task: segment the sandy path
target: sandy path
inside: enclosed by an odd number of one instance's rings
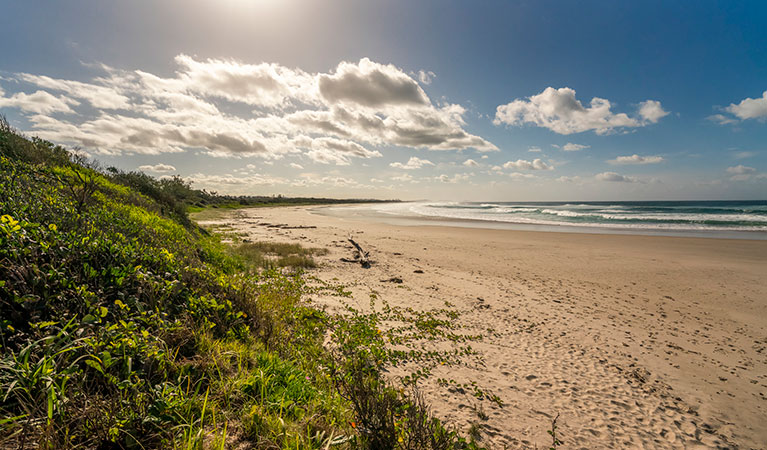
[[[475,381],[499,395],[506,404],[501,408],[487,401],[481,404],[488,417],[485,421],[476,414],[477,401],[470,396],[438,387],[432,378],[424,388],[437,414],[465,431],[472,422],[480,424],[483,443],[514,448],[548,447],[551,419],[559,413],[559,429],[565,448],[767,448],[767,241],[550,233],[418,226],[408,227],[315,215],[305,208],[235,210],[220,220],[249,235],[249,240],[280,240],[330,248],[314,275],[327,280],[336,279],[350,286],[362,305],[373,290],[391,304],[425,309],[442,307],[446,299],[457,306],[463,323],[477,332],[493,327],[494,335],[473,346],[485,357],[487,367],[436,370],[434,374],[462,382]],[[376,263],[368,270],[338,260],[352,254],[345,240],[350,234],[368,250]],[[276,223],[317,228],[283,229],[265,226]],[[380,281],[395,276],[404,279],[402,285]]]

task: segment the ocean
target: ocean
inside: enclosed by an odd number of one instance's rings
[[[471,226],[497,228],[534,229],[543,231],[617,232],[633,234],[662,234],[767,239],[767,201],[687,201],[577,202],[433,202],[423,201],[359,206],[381,216],[428,220],[441,219],[454,223],[461,222],[460,226]]]

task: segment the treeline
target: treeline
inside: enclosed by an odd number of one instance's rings
[[[306,284],[304,277],[293,269],[266,269],[247,252],[230,248],[189,221],[186,210],[200,195],[180,179],[157,180],[142,174],[98,169],[73,153],[44,140],[23,137],[3,122],[0,129],[0,448],[58,449],[63,448],[124,449],[176,448],[329,449],[461,449],[478,447],[433,418],[417,392],[417,382],[397,390],[383,377],[387,366],[414,361],[421,368],[452,362],[448,353],[419,351],[419,341],[445,335],[456,319],[387,308],[389,317],[347,309],[340,315],[330,315],[310,303],[309,296],[321,291],[344,298],[350,294],[341,286]],[[381,331],[394,316],[416,335],[404,336]],[[392,342],[410,346],[408,351],[389,349]]]

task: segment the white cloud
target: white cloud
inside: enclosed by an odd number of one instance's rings
[[[302,170],[305,168],[299,164],[295,163],[290,163],[289,166],[296,169]]]
[[[468,181],[471,175],[463,173],[465,174],[455,174],[451,177],[445,174],[442,174],[436,177],[435,176],[435,180],[445,183],[453,184]]]
[[[130,106],[130,100],[127,96],[120,93],[118,86],[104,86],[96,84],[86,83],[76,81],[56,79],[46,76],[40,76],[26,73],[22,73],[17,76],[19,80],[35,85],[42,88],[54,91],[64,92],[70,97],[88,101],[93,107],[101,109],[128,109]]]
[[[735,181],[746,181],[752,179],[767,179],[767,173],[758,173],[757,169],[752,167],[741,165],[726,168],[726,172],[730,175],[730,180]]]
[[[738,123],[738,120],[732,118],[724,115],[722,114],[716,114],[707,117],[707,120],[715,122],[721,125],[724,125]]]
[[[589,148],[591,147],[587,145],[582,145],[569,142],[562,146],[562,150],[570,152],[573,151],[578,151]]]
[[[751,119],[756,119],[762,121],[767,120],[767,91],[765,91],[761,98],[747,98],[736,104],[732,104],[724,109],[742,120]]]
[[[560,177],[556,179],[556,181],[566,183],[572,183],[579,184],[583,182],[583,181],[582,177],[578,176],[560,176]]]
[[[745,159],[750,158],[754,156],[756,156],[757,152],[745,151],[741,151],[733,154],[734,159]]]
[[[516,180],[525,179],[532,179],[537,178],[535,175],[528,173],[513,172],[508,174],[509,177]]]
[[[155,165],[145,165],[139,166],[139,170],[147,172],[164,173],[176,171],[176,169],[174,166],[160,163]]]
[[[479,166],[479,163],[478,163],[472,159],[468,159],[462,163],[463,166],[470,167],[475,167]]]
[[[603,172],[595,175],[595,179],[599,181],[618,182],[632,183],[636,183],[641,182],[638,178],[630,176],[626,176],[613,172]]]
[[[199,60],[183,54],[175,58],[178,69],[173,76],[166,78],[140,70],[128,71],[102,66],[105,74],[85,82],[21,73],[4,79],[33,85],[40,89],[31,95],[20,91],[7,99],[0,94],[0,105],[20,109],[26,114],[35,134],[52,141],[80,146],[99,154],[155,154],[196,150],[217,157],[258,157],[268,160],[279,159],[289,154],[302,153],[315,161],[345,165],[355,158],[363,159],[382,156],[375,147],[396,146],[434,150],[462,150],[497,151],[492,143],[465,131],[464,108],[454,104],[434,105],[415,79],[396,66],[380,64],[364,58],[358,62],[342,62],[328,73],[311,73],[270,63],[248,64],[232,60],[215,59]],[[65,118],[51,117],[52,112],[78,113]],[[78,100],[88,103],[92,108],[74,108],[82,104]],[[47,91],[64,93],[59,98]]]
[[[663,162],[665,160],[660,156],[641,156],[634,154],[630,156],[618,156],[617,158],[606,161],[610,164],[615,165],[634,165],[655,164]]]
[[[415,179],[409,174],[405,173],[402,174],[390,177],[390,180],[394,181],[403,182],[411,182]]]
[[[554,167],[546,163],[540,159],[535,158],[533,161],[529,161],[520,159],[516,161],[512,161],[506,162],[502,167],[508,169],[527,170],[553,170]]]
[[[318,78],[319,91],[324,100],[330,103],[346,103],[358,106],[374,108],[404,105],[430,105],[430,101],[425,93],[414,79],[395,66],[376,63],[364,57],[359,63],[342,62],[338,66],[334,74],[321,74]]]
[[[18,108],[25,112],[37,114],[49,114],[57,112],[66,113],[71,113],[75,112],[70,108],[70,105],[76,106],[80,103],[68,97],[61,96],[57,97],[45,91],[39,90],[31,94],[26,94],[22,92],[17,93],[8,98],[3,97],[3,93],[0,91],[0,107]]]
[[[542,151],[543,150],[538,147],[535,146],[528,148],[528,152],[537,153],[541,153]]]
[[[633,118],[624,113],[612,113],[610,100],[594,97],[588,107],[584,107],[580,101],[576,99],[576,91],[570,88],[559,88],[547,87],[544,91],[525,99],[518,99],[507,104],[498,106],[494,121],[496,125],[506,124],[519,126],[527,123],[546,128],[557,133],[567,135],[592,130],[599,134],[606,134],[620,128],[639,127],[655,122],[668,113],[662,109],[660,102],[650,100],[640,103],[639,117]]]
[[[656,123],[662,118],[668,115],[669,113],[663,109],[659,101],[651,100],[647,100],[640,103],[640,107],[638,112],[641,117],[646,121],[650,123]]]
[[[390,164],[391,167],[396,168],[408,170],[412,170],[419,169],[425,166],[434,166],[434,163],[428,160],[419,158],[414,156],[409,159],[408,162],[404,164],[399,162],[395,162]]]
[[[380,152],[369,150],[357,143],[350,141],[325,137],[312,140],[311,149],[306,155],[314,161],[326,164],[330,163],[334,163],[338,165],[350,165],[349,157],[368,158],[382,156]]]
[[[488,159],[488,155],[483,155],[482,154],[481,159]]]
[[[430,85],[434,78],[436,78],[436,74],[434,72],[430,71],[419,70],[418,74],[418,78],[420,82],[426,85]]]

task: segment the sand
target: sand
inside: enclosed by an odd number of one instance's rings
[[[491,328],[495,331],[473,346],[485,359],[484,367],[438,368],[422,388],[436,415],[465,432],[473,422],[478,425],[482,443],[497,448],[549,448],[551,420],[558,415],[558,433],[566,448],[767,448],[767,241],[493,230],[437,226],[397,226],[369,220],[321,216],[304,207],[236,210],[218,218],[253,240],[277,240],[330,249],[329,255],[317,258],[322,266],[311,273],[322,280],[338,280],[350,287],[360,306],[367,305],[372,290],[391,304],[422,309],[441,308],[447,300],[456,306],[462,324],[478,333]],[[443,375],[464,383],[474,381],[500,396],[504,407],[481,401],[486,420],[477,415],[478,401],[470,395],[438,386],[434,379]],[[369,251],[374,263],[370,269],[339,261],[352,256],[349,235]],[[276,228],[267,224],[283,224],[315,228]],[[332,308],[336,299],[316,298]],[[394,277],[402,278],[402,284],[381,281]]]

